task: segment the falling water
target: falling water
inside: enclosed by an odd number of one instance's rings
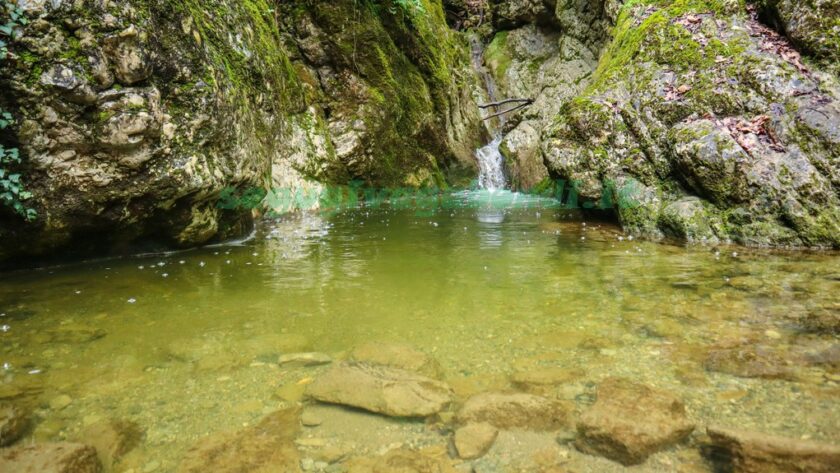
[[[502,131],[505,117],[501,116],[497,119],[487,120],[488,128],[493,139],[490,143],[476,150],[475,154],[479,167],[479,188],[493,191],[506,188],[507,184],[504,168],[504,160],[500,150],[500,145],[503,138]],[[472,38],[472,57],[473,67],[483,80],[489,101],[496,101],[496,85],[492,76],[483,65],[483,58],[484,46],[478,38]]]

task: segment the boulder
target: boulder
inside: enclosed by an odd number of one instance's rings
[[[350,360],[406,370],[437,379],[441,378],[443,373],[441,367],[437,361],[429,355],[409,345],[404,344],[371,342],[357,347],[349,355]]]
[[[840,466],[840,446],[821,442],[784,437],[755,432],[730,429],[715,426],[706,428],[711,444],[706,450],[707,456],[724,470],[736,473],[823,473],[836,472]]]
[[[20,473],[101,473],[101,466],[97,457],[96,451],[93,447],[76,443],[60,442],[58,443],[50,443],[19,445],[11,448],[0,450],[0,471]]]
[[[452,399],[452,390],[446,383],[403,370],[353,362],[336,364],[317,378],[306,389],[307,395],[319,401],[356,407],[385,415],[401,417],[425,417],[439,412],[449,405]]]
[[[498,435],[498,429],[487,423],[473,423],[460,428],[454,433],[454,444],[460,458],[465,459],[474,459],[483,456],[492,446]]]
[[[652,453],[682,441],[693,431],[694,425],[687,417],[683,403],[672,394],[621,378],[609,378],[598,386],[596,403],[583,414],[577,424],[578,437],[574,445],[583,452],[600,455],[626,465],[642,464]]]
[[[28,417],[23,411],[13,404],[5,402],[0,402],[0,447],[4,447],[10,445],[22,436],[28,425]]]
[[[256,425],[236,432],[216,434],[199,440],[187,453],[178,468],[178,473],[232,473],[248,471],[266,472],[271,471],[294,473],[300,471],[300,457],[293,441],[299,431],[299,408],[278,411],[268,415]]]
[[[531,394],[517,393],[488,392],[478,394],[470,397],[456,414],[456,420],[459,424],[480,423],[487,423],[502,429],[517,428],[540,431],[557,430],[569,425],[573,408],[571,404],[565,401],[553,400]]]

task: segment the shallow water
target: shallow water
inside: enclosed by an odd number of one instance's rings
[[[405,342],[435,355],[460,397],[482,389],[508,387],[508,374],[540,367],[567,367],[571,380],[552,394],[587,406],[598,381],[608,376],[626,376],[679,393],[697,424],[719,423],[797,437],[840,441],[840,411],[835,336],[803,332],[797,320],[815,311],[840,311],[840,258],[836,254],[747,250],[735,247],[684,247],[631,240],[610,224],[589,221],[545,202],[504,193],[460,194],[461,207],[433,210],[360,209],[267,221],[245,242],[171,254],[113,259],[0,275],[0,365],[0,397],[31,407],[38,421],[32,435],[39,440],[73,439],[85,426],[106,418],[132,419],[146,430],[145,440],[132,460],[139,471],[172,471],[187,448],[204,435],[248,425],[285,403],[275,395],[278,387],[307,380],[307,370],[283,370],[274,363],[281,352],[315,350],[337,356],[368,341]],[[708,349],[740,343],[789,355],[787,380],[737,377],[704,369]],[[834,360],[812,361],[834,348]],[[406,423],[402,437],[423,427]],[[491,195],[505,204],[487,207]],[[322,435],[343,435],[322,426]]]

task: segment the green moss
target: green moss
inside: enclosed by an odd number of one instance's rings
[[[498,80],[504,78],[512,63],[512,59],[508,54],[507,47],[508,31],[502,31],[496,34],[486,49],[484,55],[485,60],[488,64]]]

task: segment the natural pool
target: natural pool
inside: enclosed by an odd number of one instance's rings
[[[793,437],[840,442],[840,359],[837,336],[813,326],[820,317],[836,317],[840,307],[840,257],[835,253],[752,250],[736,247],[687,247],[633,240],[609,223],[588,221],[547,201],[513,194],[480,192],[455,195],[461,206],[428,212],[411,209],[366,208],[264,221],[247,241],[176,253],[112,259],[0,274],[0,398],[32,409],[35,422],[30,435],[39,440],[76,439],[88,426],[108,418],[133,421],[145,432],[141,445],[127,455],[118,471],[175,471],[186,450],[203,436],[257,423],[264,415],[300,399],[300,391],[321,368],[286,368],[277,365],[279,354],[314,350],[338,358],[365,342],[411,344],[435,357],[459,400],[479,391],[510,389],[512,374],[543,368],[563,369],[568,376],[542,394],[572,401],[581,409],[592,402],[595,384],[609,376],[626,377],[677,393],[698,425],[723,424]],[[322,442],[343,445],[351,454],[373,455],[394,444],[421,446],[446,445],[448,438],[421,421],[396,420],[335,407],[313,407],[323,422],[302,433],[302,450]],[[504,442],[477,464],[476,471],[536,471],[531,448],[557,449],[558,461],[582,471],[622,471],[621,466],[536,435]],[[656,455],[635,471],[706,471],[695,449],[685,446]],[[491,196],[504,205],[486,206]],[[517,456],[517,441],[528,454]],[[737,361],[726,357],[735,348]]]

